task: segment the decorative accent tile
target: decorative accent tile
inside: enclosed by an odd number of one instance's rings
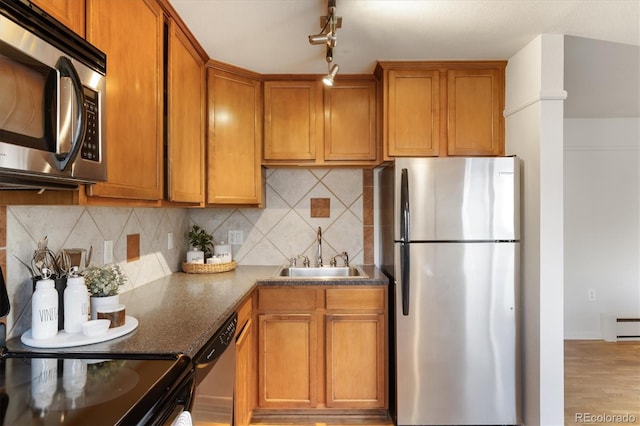
[[[330,218],[330,198],[310,198],[310,217],[315,218],[320,218],[318,217],[326,218]]]
[[[324,229],[328,227],[346,210],[346,207],[322,182],[313,188],[299,203],[294,206],[294,210],[314,229],[321,227]],[[310,208],[312,198],[326,198],[330,199],[330,214],[326,217],[313,217]]]
[[[140,259],[140,234],[130,234],[126,236],[126,258],[127,262],[132,262]]]

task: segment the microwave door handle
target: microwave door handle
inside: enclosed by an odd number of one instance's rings
[[[68,77],[71,82],[75,96],[74,97],[76,104],[76,120],[77,124],[72,138],[72,142],[69,151],[56,154],[59,169],[63,171],[67,169],[73,162],[79,151],[86,132],[86,112],[84,107],[85,99],[80,79],[71,61],[63,56],[58,59],[56,67],[59,71],[61,76]]]

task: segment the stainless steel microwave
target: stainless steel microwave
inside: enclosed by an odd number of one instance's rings
[[[13,188],[35,188],[72,189],[81,183],[95,183],[107,179],[105,132],[104,125],[106,101],[106,55],[54,19],[25,2],[0,0],[0,189]]]

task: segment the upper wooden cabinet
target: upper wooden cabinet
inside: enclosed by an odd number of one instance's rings
[[[56,19],[82,37],[85,37],[85,0],[29,0],[35,5],[51,16]]]
[[[502,114],[504,107],[504,73],[506,61],[467,61],[461,62],[379,62],[375,74],[382,81],[383,139],[384,159],[400,156],[488,156],[504,154],[504,122]]]
[[[204,171],[204,134],[205,88],[205,73],[204,62],[186,35],[171,19],[169,24],[167,76],[168,87],[167,94],[168,103],[167,116],[167,162],[166,166],[167,178],[167,200],[177,202],[204,203],[205,190]]]
[[[301,161],[316,160],[316,147],[322,139],[323,121],[322,84],[318,81],[308,81],[265,81],[264,86],[264,155],[265,163],[284,161]]]
[[[130,0],[124,1],[102,0],[87,1],[87,39],[107,55],[107,111],[104,137],[107,143],[108,182],[88,186],[88,192],[91,196],[146,200],[162,200],[163,193],[163,11],[154,0]]]
[[[378,164],[379,152],[376,131],[376,82],[374,78],[354,76],[337,79],[333,87],[326,89],[319,80],[286,80],[265,81],[264,86],[264,165],[363,165],[370,166]]]
[[[504,155],[504,121],[503,117],[504,103],[504,66],[495,68],[475,69],[448,69],[447,74],[447,115],[448,121],[447,154],[454,156],[471,156]]]
[[[263,202],[263,176],[261,164],[262,128],[262,109],[261,82],[256,79],[241,75],[238,71],[234,72],[226,71],[224,66],[211,65],[207,67],[208,81],[208,101],[207,204],[253,204],[258,205]]]
[[[379,156],[376,122],[376,81],[372,78],[367,79],[339,79],[334,82],[334,86],[324,88],[324,162],[339,162],[376,163]]]
[[[393,69],[386,72],[385,89],[385,107],[386,150],[387,156],[435,156],[439,155],[440,127],[440,72],[436,70],[397,70]]]

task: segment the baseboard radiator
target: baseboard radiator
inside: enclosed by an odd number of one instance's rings
[[[625,315],[619,316],[607,314],[601,314],[601,327],[604,341],[617,341],[640,340],[640,315]]]

